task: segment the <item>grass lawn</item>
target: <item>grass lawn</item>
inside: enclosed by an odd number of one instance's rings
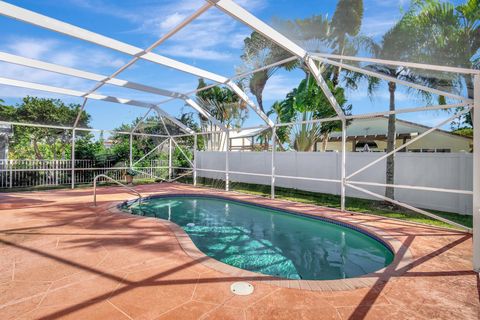
[[[383,202],[379,201],[356,198],[346,197],[346,209],[349,211],[365,213],[404,220],[422,223],[437,226],[453,228],[458,228],[448,224],[403,208],[388,207]],[[333,208],[340,208],[340,196],[306,191],[288,188],[275,187],[275,198]],[[270,197],[270,186],[235,182],[231,184],[231,189],[238,192],[257,195],[266,197]],[[429,212],[471,228],[472,226],[472,215],[462,215],[455,213],[427,210]],[[223,181],[217,183],[203,179],[199,179],[198,183],[210,187],[224,185]]]

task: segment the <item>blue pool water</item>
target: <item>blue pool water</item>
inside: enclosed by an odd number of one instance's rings
[[[219,198],[192,196],[178,196],[173,197],[160,197],[144,199],[140,207],[136,202],[126,206],[134,214],[159,218],[172,221],[184,229],[198,248],[207,255],[232,266],[259,273],[291,279],[325,280],[355,277],[376,271],[390,264],[393,259],[393,254],[385,245],[368,235],[334,223],[263,207]]]

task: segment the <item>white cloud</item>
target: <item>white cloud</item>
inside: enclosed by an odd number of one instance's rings
[[[176,12],[168,16],[164,20],[160,22],[160,28],[165,30],[166,29],[172,29],[182,21],[186,18],[186,15]]]
[[[264,92],[264,100],[280,100],[285,99],[287,93],[291,91],[293,88],[298,87],[299,79],[295,77],[288,77],[284,75],[278,74],[274,74],[268,81],[265,87]]]
[[[225,49],[241,49],[243,45],[243,39],[250,34],[250,30],[217,8],[212,7],[159,47],[164,52],[179,53],[179,57],[193,57],[192,53],[187,55],[176,49],[183,47],[190,47],[198,53],[194,58],[202,60],[212,60],[212,56],[220,57],[221,60],[232,57],[225,53]],[[74,4],[100,14],[108,15],[123,19],[137,26],[130,32],[146,34],[159,38],[171,30],[203,5],[205,1],[191,0],[167,1],[160,4],[142,1],[138,1],[134,9],[125,7],[117,6],[100,1],[82,0],[69,0]],[[238,4],[253,12],[263,9],[267,5],[267,0],[236,0]]]
[[[18,55],[54,63],[60,65],[96,72],[96,69],[110,67],[113,71],[127,62],[96,48],[79,48],[65,45],[57,40],[41,38],[26,38],[17,37],[8,39],[0,49]],[[0,76],[13,79],[66,88],[82,91],[87,91],[95,86],[95,82],[73,77],[58,74],[8,63],[0,63]],[[31,90],[2,86],[1,92],[1,96],[7,98],[16,98],[25,96],[27,92],[31,94]],[[42,96],[50,96],[42,92]]]
[[[356,90],[350,90],[347,94],[347,98],[349,102],[361,101],[363,102],[371,97],[368,95],[367,88],[360,87]],[[389,100],[390,96],[387,88],[381,87],[372,94],[373,103],[379,101],[382,103]],[[403,91],[397,90],[395,93],[395,101],[399,102],[404,101],[416,101],[414,95],[409,95]]]
[[[251,35],[248,33],[236,33],[238,34],[234,34],[230,39],[230,47],[237,49],[242,49],[244,45],[244,42],[245,38],[249,37]]]
[[[79,46],[68,46],[54,39],[13,37],[9,39],[7,37],[3,50],[20,56],[52,62],[61,65],[72,67],[79,67],[92,68],[105,67],[118,68],[127,62],[99,48],[87,48]]]
[[[164,48],[166,49],[158,50],[163,54],[170,55],[176,57],[184,57],[197,59],[217,61],[226,61],[230,60],[234,58],[231,54],[216,50],[201,48],[192,48],[187,46],[179,45],[171,46]]]
[[[385,34],[388,30],[392,28],[396,22],[396,20],[391,18],[380,19],[376,18],[378,19],[369,18],[364,21],[362,25],[361,32],[366,35],[372,37],[380,36],[381,35]]]
[[[39,58],[49,51],[54,47],[58,45],[57,41],[53,40],[44,39],[40,42],[39,39],[31,38],[25,38],[21,39],[18,39],[7,44],[6,46],[8,50],[15,54],[34,59],[38,59]]]

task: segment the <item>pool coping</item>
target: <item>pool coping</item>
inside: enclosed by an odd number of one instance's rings
[[[370,226],[355,226],[350,219],[346,219],[345,215],[352,216],[348,213],[343,216],[333,216],[320,212],[326,208],[309,204],[308,207],[319,211],[306,213],[291,208],[287,209],[255,202],[236,198],[235,195],[215,193],[207,195],[201,193],[176,191],[177,192],[165,194],[159,193],[144,198],[186,197],[190,196],[221,199],[240,203],[252,205],[296,215],[325,221],[343,226],[360,232],[380,242],[393,252],[395,258],[388,266],[368,274],[353,278],[330,280],[300,280],[280,278],[238,268],[224,263],[208,256],[198,249],[187,233],[178,225],[173,222],[158,218],[135,215],[124,211],[118,207],[126,201],[114,201],[106,210],[112,213],[137,217],[156,221],[167,225],[174,235],[183,251],[191,258],[207,267],[220,272],[247,280],[257,281],[279,287],[299,289],[313,291],[340,291],[351,290],[373,286],[394,273],[399,275],[398,270],[413,262],[413,255],[409,248],[403,245],[401,241],[381,228]],[[265,198],[252,195],[247,196],[256,200],[266,200]],[[276,203],[284,200],[275,200]]]

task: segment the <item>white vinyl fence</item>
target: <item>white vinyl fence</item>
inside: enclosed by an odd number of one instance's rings
[[[71,184],[72,173],[71,160],[0,160],[0,189],[20,188],[24,188],[40,186],[52,186],[67,185]],[[75,160],[75,184],[88,184],[92,183],[95,176],[99,174],[105,174],[117,180],[124,179],[125,170],[128,169],[128,164],[124,162],[104,162],[98,163],[92,160]],[[159,176],[168,169],[168,161],[156,160],[151,160],[147,165],[138,169],[142,172],[135,177],[141,179],[153,179],[153,176]]]
[[[472,154],[456,153],[397,153],[395,157],[395,184],[463,190],[472,190]],[[275,152],[275,186],[339,195],[340,191],[340,183],[315,181],[277,177],[282,176],[317,178],[339,180],[341,168],[341,153],[327,152]],[[417,190],[395,189],[395,198],[416,207],[465,214],[472,214],[472,195]],[[229,171],[271,175],[272,157],[270,152],[229,152]],[[197,159],[198,177],[225,179],[225,173],[201,171],[202,169],[225,170],[225,152],[197,152]],[[351,178],[351,182],[355,181],[379,183],[385,183],[385,160]],[[347,175],[380,157],[385,153],[348,153],[347,158]],[[271,185],[271,176],[258,176],[230,173],[229,177],[231,182],[240,182]],[[364,193],[347,187],[347,196],[370,199],[375,199]],[[361,187],[380,194],[384,194],[385,187],[358,185]]]

